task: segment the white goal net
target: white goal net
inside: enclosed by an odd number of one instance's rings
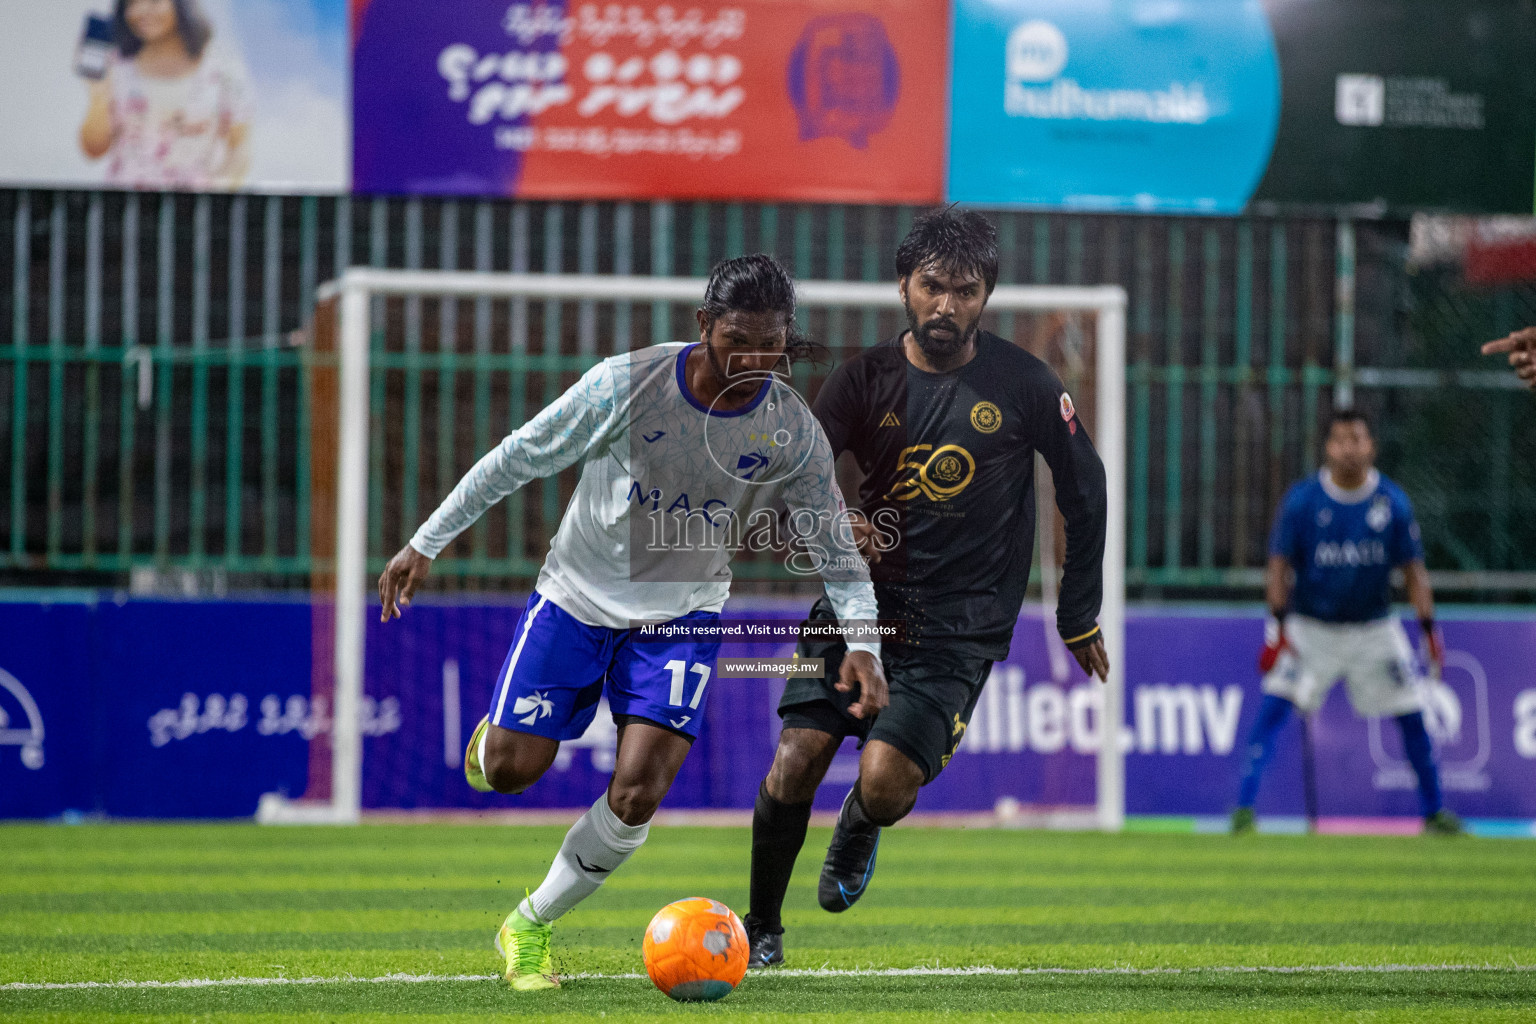
[[[526,595],[570,491],[571,474],[525,488],[482,519],[434,563],[432,592],[422,595],[399,624],[379,629],[375,582],[380,568],[480,454],[558,395],[598,358],[658,341],[688,340],[704,279],[353,269],[321,290],[308,383],[313,426],[310,546],[318,564],[334,569],[315,576],[310,772],[305,793],[265,795],[257,819],[271,823],[349,823],[366,810],[476,806],[459,774],[463,743],[482,710],[519,609],[511,595]],[[1108,686],[1087,685],[1053,629],[1063,536],[1046,469],[1038,472],[1040,511],[1036,555],[1039,601],[1027,605],[1008,661],[998,663],[957,758],[991,758],[970,770],[953,763],[944,773],[1007,821],[1119,829],[1124,816],[1122,744],[1100,742],[1108,723],[1124,722],[1125,292],[1117,286],[999,286],[990,299],[984,325],[1051,363],[1066,384],[1106,466],[1109,509],[1101,622],[1113,666]],[[832,351],[833,363],[793,375],[797,390],[812,391],[832,365],[906,325],[894,282],[798,282],[801,328]],[[741,749],[712,752],[701,737],[684,800],[698,806],[749,806],[761,772]],[[786,579],[768,559],[738,556],[731,604],[804,610],[815,588]],[[772,697],[759,682],[752,693],[713,692],[725,730],[750,720],[771,753]],[[601,712],[588,735],[566,746],[555,768],[611,769],[612,725]],[[592,798],[545,780],[545,806],[582,806]]]

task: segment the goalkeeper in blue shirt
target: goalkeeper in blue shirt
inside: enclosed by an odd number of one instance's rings
[[[1402,567],[1408,596],[1419,618],[1426,654],[1437,675],[1443,660],[1443,642],[1434,620],[1434,605],[1419,530],[1405,492],[1374,468],[1375,443],[1363,414],[1341,409],[1330,418],[1324,469],[1296,483],[1284,497],[1272,532],[1266,576],[1266,599],[1270,612],[1260,662],[1264,696],[1247,744],[1232,832],[1241,833],[1254,829],[1253,807],[1261,776],[1274,751],[1275,737],[1294,707],[1305,714],[1318,710],[1335,681],[1345,678],[1350,701],[1359,715],[1396,718],[1406,753],[1417,777],[1420,803],[1427,833],[1456,834],[1462,830],[1458,818],[1442,806],[1439,775],[1423,716],[1422,681],[1405,629],[1391,613],[1390,571]]]

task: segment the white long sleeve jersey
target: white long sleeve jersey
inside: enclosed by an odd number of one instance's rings
[[[793,568],[819,574],[841,621],[876,619],[876,603],[868,572],[848,529],[829,444],[812,413],[794,389],[771,377],[748,406],[726,412],[708,410],[686,387],[683,368],[692,346],[674,342],[611,357],[589,370],[577,383],[477,462],[412,538],[411,547],[432,558],[496,502],[533,479],[550,476],[584,459],[582,473],[537,580],[538,591],[588,625],[624,628],[722,608],[729,594],[732,550],[771,521],[779,498],[790,509],[789,525],[806,549],[790,559]],[[879,643],[855,642],[848,646],[878,654]]]

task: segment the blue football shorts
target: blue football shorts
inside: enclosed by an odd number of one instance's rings
[[[691,739],[696,738],[704,715],[705,697],[719,651],[718,612],[698,611],[663,625],[679,627],[684,636],[674,639],[645,635],[640,629],[618,629],[584,624],[535,590],[521,617],[492,695],[489,721],[504,728],[561,741],[579,738],[594,719],[600,698],[606,695],[614,719],[640,718]]]

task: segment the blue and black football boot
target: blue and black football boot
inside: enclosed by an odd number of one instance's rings
[[[823,909],[836,914],[852,906],[863,894],[873,874],[881,829],[866,818],[856,801],[854,789],[850,791],[841,809],[828,850],[818,884],[818,900]]]

